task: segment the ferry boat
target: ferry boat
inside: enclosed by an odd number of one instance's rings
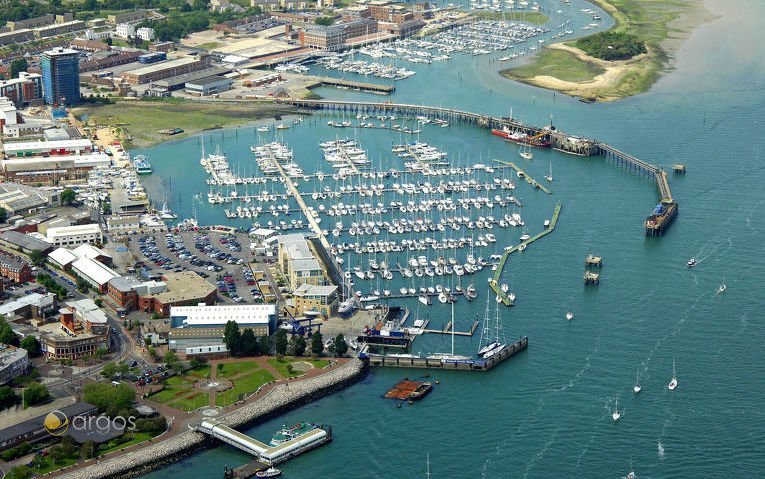
[[[281,475],[281,470],[271,467],[267,468],[269,469],[258,471],[256,472],[255,477],[260,478],[268,478],[277,477]]]
[[[305,422],[301,422],[291,426],[287,426],[285,425],[274,435],[269,443],[270,446],[277,446],[303,435],[320,427],[315,424]]]
[[[506,128],[501,129],[492,129],[491,132],[494,135],[517,144],[528,145],[534,147],[541,147],[546,148],[551,147],[551,142],[545,139],[546,132],[531,136],[525,133],[518,131],[512,131]]]
[[[152,173],[152,167],[145,155],[137,155],[133,161],[133,165],[137,173],[143,175]]]

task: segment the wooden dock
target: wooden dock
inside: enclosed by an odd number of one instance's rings
[[[451,335],[452,333],[451,328],[454,322],[450,321],[441,330],[435,329],[422,329],[423,333]],[[469,331],[454,331],[453,334],[456,336],[473,336],[473,335],[480,323],[479,321],[474,321]]]
[[[359,91],[366,92],[388,95],[396,91],[396,87],[392,85],[385,85],[370,83],[360,82],[342,79],[326,77],[321,77],[317,79],[317,84],[312,86],[311,88],[317,86],[330,86],[351,89]]]
[[[255,476],[258,471],[264,470],[268,469],[269,466],[258,461],[254,461],[235,468],[231,468],[227,466],[224,466],[224,479],[249,479]]]
[[[549,226],[541,232],[533,236],[527,240],[516,245],[505,251],[501,258],[496,271],[492,279],[489,284],[491,288],[500,299],[505,306],[513,306],[513,303],[505,292],[501,290],[499,282],[505,265],[507,260],[512,253],[525,250],[527,246],[550,233],[555,229],[562,208],[562,204],[558,203],[555,208]]]
[[[526,172],[512,162],[494,159],[495,162],[509,166],[512,169],[516,171],[518,176],[523,179],[533,187],[539,189],[547,194],[552,194],[552,192],[543,184],[537,181],[526,173]]]
[[[388,357],[384,355],[364,355],[370,366],[442,370],[447,371],[487,371],[493,368],[524,350],[528,348],[528,337],[525,336],[508,345],[507,348],[498,354],[488,359],[450,360],[432,359],[415,357],[411,358],[399,357]]]

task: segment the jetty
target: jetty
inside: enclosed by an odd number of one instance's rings
[[[461,336],[472,336],[475,332],[480,323],[479,321],[474,321],[469,331],[456,331],[452,332],[453,322],[449,321],[444,327],[443,329],[422,329],[422,333],[439,334]]]
[[[524,336],[509,344],[504,350],[488,359],[431,359],[424,357],[393,355],[381,355],[360,353],[360,358],[366,360],[370,366],[379,367],[411,368],[424,369],[434,369],[448,371],[489,371],[506,360],[527,349],[528,345],[528,337]]]
[[[655,180],[659,193],[659,204],[644,222],[645,236],[662,236],[678,214],[678,204],[672,196],[666,173],[661,167],[653,165],[621,151],[603,142],[568,134],[558,130],[552,124],[542,127],[526,124],[511,117],[499,117],[443,107],[387,102],[383,102],[292,99],[274,99],[276,103],[289,104],[304,110],[324,110],[342,115],[359,113],[373,115],[377,114],[396,115],[423,116],[447,121],[451,123],[468,123],[487,129],[495,129],[521,133],[542,139],[550,144],[551,148],[569,154],[581,156],[601,156],[614,163],[645,174]]]
[[[523,251],[529,245],[549,234],[553,231],[557,223],[563,205],[559,202],[555,207],[552,217],[549,224],[544,230],[528,239],[518,244],[506,249],[499,262],[494,275],[489,284],[491,288],[496,294],[500,301],[506,306],[512,306],[513,302],[506,292],[502,291],[499,282],[506,262],[510,255],[517,251]]]
[[[348,80],[336,78],[324,77],[319,77],[315,84],[308,86],[308,90],[320,86],[328,86],[337,87],[343,89],[349,89],[357,91],[387,95],[389,95],[395,91],[396,87],[392,85],[386,85]]]
[[[494,161],[501,164],[505,165],[509,167],[516,172],[517,176],[525,180],[529,184],[533,187],[539,189],[547,194],[552,194],[552,191],[550,190],[543,184],[534,179],[523,170],[514,163],[495,159]]]

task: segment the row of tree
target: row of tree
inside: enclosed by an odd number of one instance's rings
[[[625,60],[647,52],[646,46],[645,42],[636,36],[625,32],[610,31],[606,31],[582,38],[576,41],[576,47],[582,50],[591,56],[608,61]]]
[[[289,354],[297,356],[301,356],[305,354],[308,344],[302,335],[293,335],[291,340],[287,338],[287,333],[284,329],[280,329],[273,335],[273,340],[267,336],[256,338],[253,329],[247,328],[241,331],[238,324],[234,321],[228,321],[224,329],[224,343],[232,356],[245,356],[268,355],[273,350],[277,354],[282,355]],[[322,354],[325,347],[322,334],[318,332],[313,334],[311,338],[310,349],[312,355],[317,356]],[[338,355],[343,355],[347,352],[348,347],[343,335],[339,334],[334,340],[329,351]]]

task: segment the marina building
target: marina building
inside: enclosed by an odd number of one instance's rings
[[[196,305],[203,303],[210,306],[214,304],[217,298],[217,288],[194,272],[186,271],[178,273],[166,273],[162,278],[166,288],[159,292],[148,292],[144,294],[141,290],[137,291],[138,297],[138,307],[141,311],[149,313],[156,312],[166,317],[170,314],[170,307],[177,306]]]
[[[93,152],[93,143],[88,139],[72,139],[68,140],[48,141],[17,142],[4,144],[4,151],[7,158],[25,157],[23,158],[36,157],[59,156],[79,155]]]
[[[228,321],[235,321],[239,326],[240,330],[251,328],[256,336],[270,335],[275,329],[276,323],[276,306],[272,304],[247,305],[217,305],[213,306],[203,305],[172,307],[170,311],[170,322],[172,328],[224,328]]]
[[[140,217],[136,215],[115,216],[113,215],[107,218],[107,228],[110,233],[126,233],[130,231],[135,231],[140,229]]]
[[[15,183],[7,182],[0,184],[0,207],[4,208],[9,216],[20,214],[25,215],[32,214],[52,206],[58,206],[60,203],[60,193],[53,192]]]
[[[88,224],[48,228],[46,235],[48,241],[56,246],[68,246],[79,245],[85,243],[103,243],[103,235],[99,224]]]
[[[323,269],[311,250],[305,237],[301,234],[290,234],[277,236],[278,248],[278,262],[282,271],[293,290],[304,284],[323,285],[327,284]]]
[[[23,442],[27,442],[32,443],[40,440],[52,438],[45,428],[44,422],[47,415],[46,413],[32,419],[15,424],[7,428],[0,430],[0,449],[5,450],[13,447]],[[76,418],[96,415],[98,412],[98,408],[92,404],[80,402],[71,405],[62,407],[59,410],[69,419],[70,423]]]
[[[12,101],[18,108],[31,103],[42,100],[43,96],[42,89],[42,76],[36,73],[20,72],[18,78],[0,81],[0,96],[6,97]]]
[[[61,181],[72,181],[86,179],[89,171],[95,168],[108,166],[112,163],[108,156],[102,153],[93,154],[61,156],[21,158],[7,158],[0,161],[0,167],[6,181],[14,181],[26,184],[56,184]]]
[[[4,385],[10,382],[15,378],[26,373],[30,367],[29,363],[28,352],[24,349],[0,343],[0,385]]]
[[[169,61],[151,65],[128,71],[122,74],[122,79],[130,84],[141,84],[163,79],[196,71],[209,67],[210,63],[210,56],[207,54],[199,54],[195,56],[184,57]]]
[[[42,72],[43,96],[45,103],[51,105],[76,105],[80,99],[79,68],[79,57],[80,53],[75,50],[63,48],[57,48],[43,53],[40,58],[40,64]]]
[[[294,308],[293,313],[296,316],[305,314],[308,311],[316,312],[325,317],[332,315],[336,311],[338,302],[337,287],[332,285],[321,286],[309,284],[303,284],[293,291]]]

